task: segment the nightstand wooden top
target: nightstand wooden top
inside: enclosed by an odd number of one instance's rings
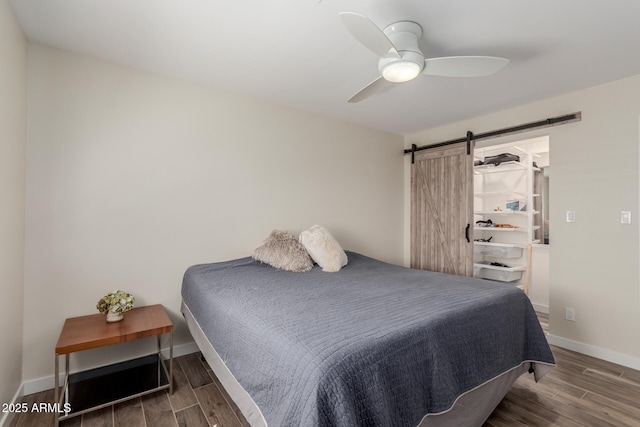
[[[77,317],[66,319],[55,349],[56,354],[65,354],[123,342],[172,332],[173,325],[161,304],[134,308],[124,314],[124,320],[107,324],[104,313]]]

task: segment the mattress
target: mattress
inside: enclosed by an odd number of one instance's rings
[[[215,350],[202,352],[218,359],[229,380],[237,385],[239,394],[252,404],[247,418],[252,425],[287,426],[421,426],[436,414],[447,414],[455,405],[475,408],[468,396],[477,396],[481,387],[507,381],[506,387],[523,371],[528,369],[540,376],[554,360],[531,304],[523,292],[509,285],[489,281],[410,269],[389,264],[348,251],[349,264],[338,273],[325,273],[317,266],[305,274],[282,271],[248,258],[190,267],[185,274],[182,289],[183,302],[191,318],[190,331],[199,330],[202,335],[199,346]],[[499,399],[492,397],[489,412],[480,416],[486,418]]]

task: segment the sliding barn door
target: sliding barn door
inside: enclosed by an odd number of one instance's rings
[[[467,143],[415,152],[415,160],[411,168],[411,267],[414,268],[465,276],[473,276],[473,152],[467,154]]]

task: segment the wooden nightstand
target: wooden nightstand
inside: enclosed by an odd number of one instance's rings
[[[55,401],[58,405],[56,424],[61,420],[79,415],[117,403],[168,388],[172,394],[173,372],[173,326],[162,305],[153,305],[133,309],[125,313],[124,320],[108,324],[103,314],[90,315],[66,319],[55,349]],[[147,356],[69,375],[69,359],[71,353],[153,336],[157,336],[157,352]],[[160,348],[161,335],[168,333],[170,342],[169,368],[168,372]],[[65,375],[61,390],[59,386],[59,359],[60,355],[65,355]]]

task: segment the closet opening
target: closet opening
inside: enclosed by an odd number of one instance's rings
[[[474,177],[474,276],[511,283],[530,293],[532,279],[548,282],[548,264],[539,253],[548,253],[548,245],[551,240],[551,225],[549,219],[549,198],[550,164],[548,135],[509,143],[493,144],[489,141],[478,141],[475,146],[473,171]],[[542,296],[539,304],[548,308],[548,291],[546,299]]]
[[[477,142],[474,153],[474,212],[490,215],[508,215],[512,213],[533,217],[530,230],[528,224],[523,224],[527,229],[527,242],[535,244],[549,244],[550,238],[549,209],[549,183],[550,179],[549,136],[543,136],[534,138],[499,144],[492,144],[488,142]],[[532,206],[533,210],[529,212],[528,205]]]

